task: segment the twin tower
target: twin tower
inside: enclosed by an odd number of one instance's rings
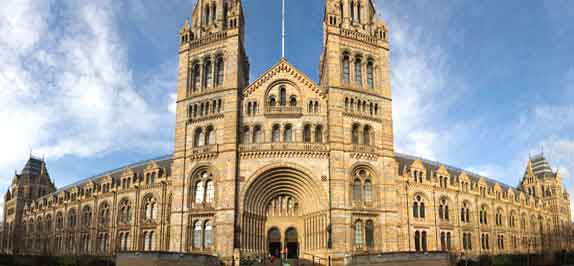
[[[213,250],[227,257],[238,251],[244,254],[277,254],[287,248],[289,258],[307,254],[326,255],[328,251],[346,252],[351,250],[354,220],[364,221],[365,246],[382,249],[382,245],[372,238],[381,238],[386,223],[398,223],[391,198],[382,196],[388,191],[393,191],[395,168],[387,28],[377,16],[372,0],[327,0],[323,20],[324,33],[323,50],[320,60],[320,80],[317,84],[283,58],[254,81],[249,81],[249,63],[244,44],[245,20],[241,0],[198,0],[190,21],[186,21],[180,32],[176,130],[172,172],[175,177],[172,221],[174,238],[172,249],[180,249],[196,231],[205,230],[205,222],[215,221]],[[358,201],[353,200],[352,185],[356,181],[365,196]],[[205,250],[205,243],[198,242],[191,250]]]

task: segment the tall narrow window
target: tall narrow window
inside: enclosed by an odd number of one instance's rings
[[[224,80],[224,62],[223,57],[218,57],[216,63],[216,86],[218,87],[222,85]]]
[[[201,249],[202,247],[202,226],[200,221],[196,221],[194,225],[193,234],[193,248],[196,249]]]
[[[285,126],[284,135],[284,142],[292,142],[292,126],[289,124]]]
[[[280,104],[281,106],[285,106],[286,104],[286,88],[282,86],[281,88],[280,86],[279,92],[280,90],[279,96],[280,94]]]
[[[323,143],[323,127],[320,125],[318,125],[315,130],[315,143]]]
[[[250,139],[251,137],[249,127],[247,127],[247,126],[243,128],[243,144],[248,144],[250,143]]]
[[[360,221],[356,221],[355,226],[355,246],[358,247],[362,247],[363,243],[363,225],[362,221],[358,220]]]
[[[207,221],[205,222],[204,235],[204,247],[209,249],[210,248],[212,247],[213,243],[213,227],[211,221]]]
[[[203,181],[198,181],[195,186],[195,203],[203,203],[204,198],[205,194],[205,189]]]
[[[205,14],[204,12],[204,25],[208,25],[210,20],[210,11],[209,6],[206,6],[204,10]]]
[[[416,252],[420,252],[421,251],[420,238],[421,238],[420,233],[419,231],[415,231],[414,241],[415,243],[415,250]]]
[[[293,107],[296,107],[297,105],[297,100],[295,96],[292,96],[290,97],[289,106]]]
[[[372,220],[369,220],[366,222],[365,231],[366,244],[368,248],[374,248],[374,225]]]
[[[306,143],[310,143],[311,141],[311,127],[310,125],[306,125],[304,126],[303,137],[303,142]]]
[[[253,133],[253,143],[261,143],[262,137],[262,133],[261,126],[257,125],[258,126],[255,126]]]
[[[212,180],[208,180],[207,182],[206,180],[206,200],[204,200],[208,203],[212,203],[214,199],[214,187],[213,182]]]
[[[342,60],[342,76],[343,82],[348,84],[350,81],[350,58],[348,54],[344,54]]]
[[[354,66],[355,74],[355,83],[358,85],[362,85],[362,65],[361,58],[357,58],[356,57]]]
[[[374,68],[373,61],[369,60],[367,64],[367,82],[369,90],[374,88]]]
[[[197,128],[195,131],[194,136],[194,147],[199,147],[204,145],[204,136],[203,131],[201,128]]]
[[[352,132],[352,144],[359,144],[359,126],[357,125],[353,125]]]
[[[209,126],[206,131],[206,143],[207,145],[211,145],[215,144],[215,132],[212,126]]]
[[[371,130],[370,126],[365,126],[363,132],[363,144],[366,145],[371,145]]]
[[[427,235],[426,231],[423,231],[421,235],[421,243],[422,251],[425,252],[427,251]]]
[[[367,202],[371,202],[372,200],[372,185],[370,180],[366,180],[364,186],[364,201]]]
[[[272,141],[273,143],[277,143],[280,142],[280,126],[278,125],[274,125],[272,129]]]
[[[226,0],[223,5],[223,27],[226,28],[228,27],[228,21],[227,23],[228,17],[227,13],[228,11],[228,4]]]
[[[355,202],[359,202],[362,201],[363,197],[362,192],[362,184],[360,180],[359,179],[355,179],[353,185],[353,198]]]
[[[211,23],[214,24],[215,24],[216,18],[216,5],[214,4],[212,5],[211,18]]]
[[[206,88],[210,87],[210,86],[212,83],[212,64],[210,60],[207,60],[204,65],[204,74],[203,87]]]
[[[355,22],[355,5],[353,1],[350,1],[350,6],[351,16],[352,22]]]

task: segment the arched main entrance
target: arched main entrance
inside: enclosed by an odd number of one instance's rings
[[[279,229],[275,227],[273,227],[268,231],[267,235],[268,249],[268,253],[273,256],[278,257],[281,255],[282,246],[281,239],[281,233]]]
[[[321,187],[308,173],[295,167],[289,167],[284,164],[278,167],[269,167],[258,172],[249,179],[242,191],[241,222],[241,248],[243,254],[252,254],[281,256],[290,259],[297,259],[301,254],[319,252],[327,248],[327,237],[328,217],[326,196]]]
[[[291,227],[286,230],[285,235],[285,243],[287,254],[287,258],[290,259],[295,259],[299,257],[299,246],[297,230],[296,228]]]

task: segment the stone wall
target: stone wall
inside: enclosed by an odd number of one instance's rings
[[[121,253],[117,254],[116,261],[116,266],[201,266],[220,265],[217,257],[203,254],[187,254],[163,252],[130,252],[128,253]]]

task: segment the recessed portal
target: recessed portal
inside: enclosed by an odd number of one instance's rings
[[[298,258],[299,251],[298,236],[297,230],[295,228],[291,227],[286,230],[285,236],[285,240],[287,251],[287,258],[290,259],[294,259]]]
[[[268,253],[273,256],[278,257],[280,257],[281,253],[282,244],[281,243],[281,232],[276,227],[272,228],[268,231]]]

